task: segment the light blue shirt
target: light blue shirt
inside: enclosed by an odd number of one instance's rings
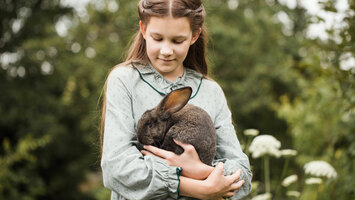
[[[193,91],[191,96],[195,96],[187,103],[201,107],[210,115],[215,126],[217,135],[217,151],[213,166],[220,162],[224,162],[224,175],[235,173],[238,169],[242,169],[241,179],[245,180],[245,182],[232,199],[239,199],[249,193],[251,189],[251,180],[252,176],[248,158],[242,151],[232,123],[231,113],[229,109],[223,92],[220,86],[214,81],[209,79],[203,78],[201,74],[189,68],[184,68],[184,75],[173,82],[166,79],[150,64],[145,66],[136,64],[136,69],[130,65],[117,67],[110,73],[107,81],[106,100],[106,110],[103,148],[101,164],[103,175],[103,180],[105,187],[111,190],[111,200],[124,199],[177,199],[177,193],[179,182],[177,170],[178,172],[179,168],[169,166],[166,161],[155,156],[143,156],[137,147],[136,126],[142,114],[147,110],[156,106],[164,96],[159,93],[168,93],[172,90],[187,86],[191,87]],[[178,199],[191,199],[193,198],[181,197]]]

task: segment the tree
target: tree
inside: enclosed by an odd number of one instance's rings
[[[55,25],[62,16],[72,16],[72,9],[60,6],[59,1],[33,0],[31,1],[2,1],[0,5],[1,25],[0,33],[2,38],[0,44],[1,52],[0,89],[2,93],[0,100],[0,112],[3,117],[0,121],[1,142],[0,159],[2,169],[0,175],[0,199],[90,199],[89,196],[79,191],[78,185],[83,182],[85,173],[91,165],[93,158],[92,147],[89,139],[84,139],[83,135],[90,133],[92,129],[83,123],[84,116],[88,119],[87,123],[93,122],[92,117],[88,112],[89,108],[84,97],[80,103],[72,104],[65,103],[69,100],[66,92],[71,85],[67,81],[71,66],[61,59],[68,50],[64,39],[58,36],[55,29]]]

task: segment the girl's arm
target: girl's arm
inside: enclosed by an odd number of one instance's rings
[[[214,169],[207,179],[203,180],[198,180],[185,177],[184,176],[180,177],[180,195],[185,196],[193,197],[201,199],[222,199],[226,197],[234,197],[235,193],[243,184],[245,180],[237,181],[240,177],[241,170],[234,174],[227,176],[223,176],[223,163],[219,163]]]
[[[170,166],[182,167],[182,176],[180,176],[180,195],[202,199],[220,199],[224,197],[233,197],[244,183],[244,180],[238,181],[241,174],[241,170],[238,170],[235,174],[224,176],[223,171],[224,163],[218,163],[216,167],[209,166],[201,162],[196,151],[192,145],[182,143],[178,141],[174,141],[184,149],[184,152],[180,155],[152,146],[143,146],[147,150],[142,150],[143,155],[148,155],[157,156],[167,161]]]
[[[105,187],[111,190],[113,196],[123,197],[126,199],[166,199],[170,196],[176,200],[179,181],[177,175],[178,168],[169,166],[165,161],[159,158],[151,156],[144,157],[135,145],[136,137],[134,127],[134,121],[132,111],[132,96],[130,83],[135,72],[131,69],[127,67],[118,67],[110,73],[107,84],[106,97],[106,107],[105,128],[101,164],[103,175],[103,180]]]
[[[154,155],[159,157],[167,161],[170,166],[180,167],[183,169],[180,175],[190,178],[199,180],[203,180],[207,178],[211,173],[214,169],[214,167],[205,164],[200,160],[198,155],[193,145],[183,143],[174,139],[175,143],[182,147],[185,151],[180,155],[178,155],[173,152],[162,149],[149,145],[144,145],[145,150],[140,151],[145,155]]]
[[[236,134],[234,127],[232,123],[232,116],[227,103],[225,96],[221,87],[216,83],[216,87],[213,93],[218,99],[217,107],[218,111],[215,120],[215,124],[217,136],[217,148],[215,164],[219,162],[224,162],[224,175],[233,174],[236,170],[241,169],[242,171],[240,179],[246,181],[243,185],[232,199],[240,199],[245,196],[249,194],[251,190],[251,186],[252,174],[250,168],[249,160],[247,156],[242,152],[239,141]]]

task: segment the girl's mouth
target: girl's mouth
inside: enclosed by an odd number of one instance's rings
[[[174,59],[159,59],[164,62],[169,62],[174,61]]]

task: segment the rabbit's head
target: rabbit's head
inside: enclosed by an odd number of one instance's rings
[[[137,130],[137,138],[140,143],[147,145],[153,145],[159,147],[163,140],[168,129],[172,126],[174,122],[170,118],[172,114],[180,110],[186,105],[190,98],[192,91],[191,87],[185,87],[173,91],[164,97],[158,105],[154,108],[145,112],[142,116],[138,123]]]

